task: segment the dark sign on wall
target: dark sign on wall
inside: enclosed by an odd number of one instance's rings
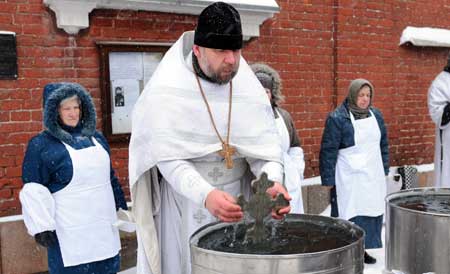
[[[16,41],[16,37],[14,33],[9,34],[9,33],[5,34],[0,32],[0,79],[17,79],[18,75],[17,61]]]

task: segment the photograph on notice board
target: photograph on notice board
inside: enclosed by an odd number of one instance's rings
[[[123,86],[116,86],[114,92],[114,102],[115,107],[124,107],[125,105],[125,101],[124,90]]]

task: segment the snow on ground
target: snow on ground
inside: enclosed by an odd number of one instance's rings
[[[382,235],[383,247],[378,249],[371,249],[367,251],[369,255],[370,255],[377,259],[377,260],[376,264],[371,265],[367,264],[364,265],[364,274],[382,274],[385,267],[385,247],[384,238],[385,240],[384,226],[382,230]]]

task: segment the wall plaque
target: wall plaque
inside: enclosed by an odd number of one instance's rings
[[[17,79],[18,75],[17,58],[16,42],[16,38],[15,33],[5,32],[0,32],[0,79]]]

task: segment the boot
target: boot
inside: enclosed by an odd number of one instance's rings
[[[368,254],[366,251],[364,254],[364,263],[369,264],[374,264],[376,263],[376,259]]]

